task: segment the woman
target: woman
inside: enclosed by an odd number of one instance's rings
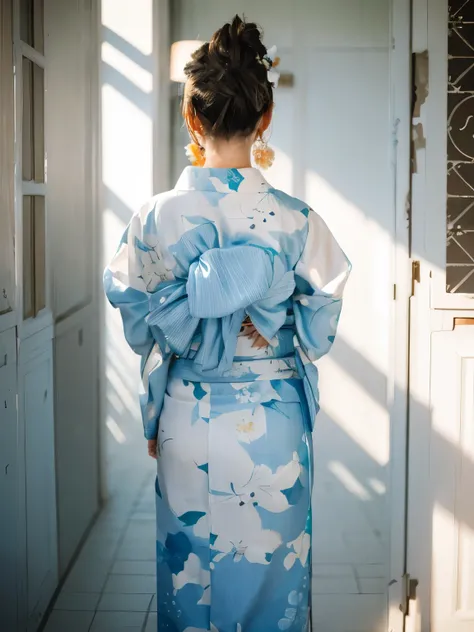
[[[141,399],[145,432],[151,456],[156,457],[158,630],[178,632],[274,632],[280,630],[301,632],[309,630],[312,454],[311,432],[318,406],[317,372],[313,362],[331,349],[341,308],[341,294],[351,266],[321,218],[304,203],[273,188],[251,164],[252,145],[256,162],[264,167],[273,157],[263,138],[272,116],[276,58],[263,44],[257,26],[235,17],[195,53],[187,67],[183,114],[194,144],[189,152],[205,165],[185,168],[174,190],[158,195],[133,218],[105,275],[105,287],[110,302],[121,310],[127,341],[142,358],[143,393]]]

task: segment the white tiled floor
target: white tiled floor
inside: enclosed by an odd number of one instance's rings
[[[126,630],[136,632],[156,632],[155,564],[154,559],[154,509],[153,464],[144,462],[140,478],[135,474],[115,494],[99,519],[75,566],[67,579],[48,622],[45,632],[112,632],[116,630]],[[346,529],[338,528],[338,522],[334,518],[331,525],[325,521],[324,529],[317,532],[315,539],[313,592],[313,618],[314,630],[320,632],[378,632],[384,629],[382,619],[385,597],[385,574],[377,546],[367,542],[365,533],[357,540],[352,529],[347,536]],[[332,499],[334,509],[337,501],[336,494]],[[315,528],[322,521],[315,519]]]
[[[128,485],[113,497],[96,524],[72,571],[67,579],[46,626],[45,632],[112,632],[116,630],[125,630],[136,632],[156,632],[156,619],[152,603],[155,592],[155,525],[153,472],[147,464],[139,483],[133,475]]]
[[[384,542],[385,499],[381,497],[359,497],[345,487],[331,472],[322,459],[316,462],[313,507],[314,517],[313,538],[313,632],[383,632],[387,631],[386,614],[387,591],[386,564],[387,548]],[[373,469],[364,472],[365,463],[352,463],[351,470],[362,480],[374,475]],[[346,456],[341,450],[340,457],[343,463]]]

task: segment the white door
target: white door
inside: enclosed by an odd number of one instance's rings
[[[408,632],[474,632],[474,518],[472,496],[474,485],[473,401],[474,393],[474,145],[472,130],[474,111],[474,86],[472,74],[474,66],[474,5],[467,0],[446,0],[415,0],[413,7],[413,43],[416,56],[416,101],[413,123],[414,151],[412,183],[413,260],[418,261],[411,302],[410,412],[407,571],[418,583],[407,624]]]
[[[20,348],[19,385],[20,398],[19,405],[19,415],[24,424],[26,511],[27,583],[27,601],[28,623],[33,630],[40,624],[57,584],[57,546],[55,479],[54,431],[52,422],[53,416],[53,361],[51,344],[52,330],[43,333],[44,340],[26,341]]]
[[[388,629],[387,600],[389,581],[397,591],[402,573],[395,565],[403,561],[401,538],[390,530],[391,503],[396,501],[393,487],[403,488],[403,431],[406,411],[394,404],[397,395],[403,399],[406,364],[397,391],[394,387],[395,357],[404,352],[404,336],[397,338],[395,354],[394,303],[396,214],[394,200],[394,122],[400,117],[402,127],[409,124],[406,115],[392,109],[392,81],[399,80],[399,94],[405,95],[404,106],[408,112],[408,73],[394,77],[390,3],[384,0],[360,0],[316,1],[256,0],[243,2],[182,0],[172,3],[173,39],[208,39],[215,29],[231,19],[237,11],[263,26],[267,46],[276,44],[281,58],[280,69],[284,79],[275,93],[276,106],[269,144],[276,149],[276,162],[266,175],[273,185],[306,200],[329,224],[351,259],[354,271],[349,285],[338,339],[331,355],[321,363],[322,410],[315,427],[314,562],[313,629],[328,632],[384,632]],[[175,99],[174,106],[174,178],[185,164],[182,147],[187,143]],[[402,619],[396,601],[390,621],[391,630],[398,630]],[[403,491],[399,492],[395,521],[403,525]],[[407,147],[402,170],[408,166],[409,154]],[[408,59],[408,41],[403,53]],[[408,36],[408,18],[404,26]]]
[[[461,325],[452,331],[435,332],[432,337],[432,432],[432,482],[433,504],[432,632],[472,632],[474,628],[474,505],[473,500],[474,466],[474,330],[470,325]]]
[[[52,296],[50,278],[49,238],[46,165],[44,107],[45,83],[47,72],[44,51],[44,7],[41,1],[25,3],[13,0],[14,17],[15,119],[15,243],[18,370],[18,455],[19,489],[18,536],[20,547],[18,568],[19,586],[19,630],[36,630],[57,587],[57,543],[53,395],[53,331]]]
[[[58,506],[59,565],[60,576],[64,573],[72,559],[98,509],[98,442],[97,409],[98,380],[97,371],[95,311],[89,310],[89,314],[83,315],[78,324],[69,321],[56,330],[55,349],[55,398],[56,467]]]
[[[17,519],[18,499],[17,429],[17,420],[16,399],[17,387],[16,338],[14,328],[0,334],[0,495],[2,506],[2,517],[0,523],[0,566],[3,570],[0,574],[0,620],[6,629],[16,630],[17,615],[18,531]]]
[[[5,629],[16,630],[18,602],[17,584],[18,572],[18,547],[19,543],[17,522],[18,504],[17,413],[16,407],[17,375],[15,291],[14,232],[14,165],[12,160],[14,141],[14,97],[12,35],[12,2],[0,2],[0,121],[0,498],[2,503],[0,526],[0,619]]]

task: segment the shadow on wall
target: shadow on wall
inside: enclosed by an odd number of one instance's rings
[[[106,374],[105,379],[106,417],[105,421],[107,433],[106,451],[109,495],[113,496],[130,475],[139,475],[148,464],[147,446],[143,436],[143,431],[138,402],[139,370],[139,364],[138,359],[128,347],[124,339],[119,316],[111,307],[107,305],[106,316]]]

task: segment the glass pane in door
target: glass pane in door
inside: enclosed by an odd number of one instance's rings
[[[33,63],[33,122],[34,146],[33,150],[34,156],[34,180],[41,183],[45,181],[45,151],[44,128],[44,69]]]
[[[447,247],[446,290],[450,293],[474,293],[474,0],[450,0],[448,20],[448,128],[447,151]]]
[[[34,301],[35,315],[45,308],[46,304],[46,276],[45,255],[46,245],[45,241],[46,237],[46,233],[45,198],[42,196],[34,196]]]
[[[44,0],[20,0],[20,36],[21,40],[41,53],[44,53]]]
[[[33,200],[32,196],[24,196],[23,199],[23,295],[23,319],[33,318],[35,314],[34,297],[34,227],[33,204]]]
[[[23,98],[22,135],[22,168],[23,180],[28,181],[33,179],[34,148],[33,127],[33,64],[29,59],[23,58],[22,68],[23,76],[23,89],[22,94]]]
[[[46,307],[46,225],[45,202],[44,196],[23,196],[23,319],[35,318],[39,312]]]
[[[44,130],[44,69],[27,59],[23,57],[23,105],[22,128],[22,172],[24,181],[35,181],[41,183],[45,181],[45,153]]]

